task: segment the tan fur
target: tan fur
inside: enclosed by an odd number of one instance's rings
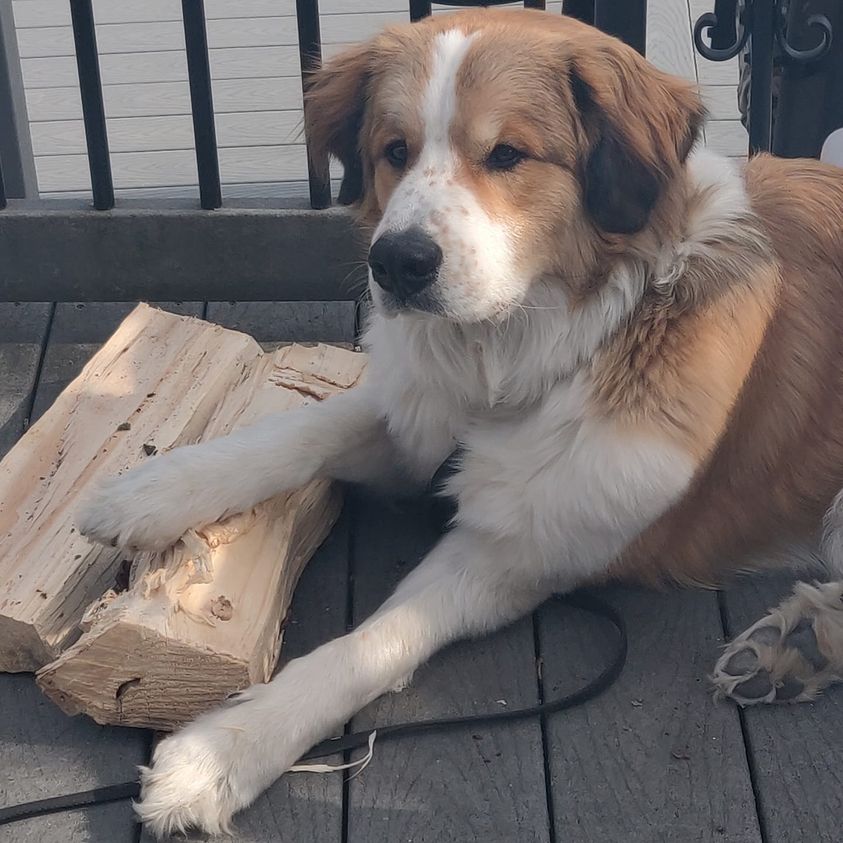
[[[406,139],[411,162],[422,132],[419,105],[432,38],[449,27],[476,33],[456,83],[461,105],[450,139],[460,158],[459,176],[490,211],[518,227],[522,270],[564,284],[575,307],[597,292],[619,261],[632,259],[674,274],[669,285],[650,284],[638,311],[591,362],[595,387],[591,412],[614,421],[620,434],[645,430],[682,446],[700,467],[687,495],[635,542],[615,566],[612,574],[655,582],[667,579],[711,584],[745,565],[749,553],[779,538],[817,529],[843,479],[843,171],[816,163],[756,157],[744,174],[752,211],[706,248],[674,267],[659,265],[666,245],[682,240],[707,196],[691,192],[682,165],[705,111],[690,86],[657,70],[619,41],[570,19],[536,13],[478,10],[393,28],[344,56],[317,75],[308,96],[308,130],[314,148],[337,155],[347,165],[357,155],[363,178],[359,205],[363,222],[375,222],[400,177],[382,158],[385,145],[396,138]],[[642,229],[627,234],[604,230],[586,211],[589,157],[607,137],[660,185],[659,198]],[[503,141],[529,152],[529,158],[512,173],[492,175],[480,165],[492,145]],[[529,66],[511,57],[529,54]],[[366,113],[353,113],[364,101]]]
[[[817,532],[827,508],[843,486],[843,218],[843,170],[811,161],[787,161],[759,155],[746,167],[746,182],[752,206],[772,244],[781,278],[777,300],[753,366],[716,448],[683,501],[642,536],[615,570],[622,575],[654,581],[666,579],[712,584],[759,557],[755,552],[787,538]],[[712,386],[733,374],[720,365],[708,374]],[[737,325],[730,335],[733,348],[745,342]]]
[[[593,373],[595,381],[595,410],[616,420],[623,427],[647,429],[684,447],[700,463],[708,457],[722,433],[763,338],[780,281],[775,266],[749,269],[751,274],[722,295],[700,307],[687,307],[678,302],[673,291],[655,291],[646,297],[635,319],[615,337],[594,362]]]

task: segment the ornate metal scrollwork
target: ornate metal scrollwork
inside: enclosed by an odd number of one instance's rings
[[[713,12],[703,14],[697,21],[694,27],[693,36],[695,46],[697,50],[703,57],[712,61],[727,61],[739,55],[746,45],[750,36],[751,28],[746,25],[746,16],[747,10],[741,8],[738,12],[738,37],[735,43],[725,48],[715,48],[705,42],[703,38],[704,33],[709,34],[719,26],[720,22],[717,15]]]
[[[797,49],[788,42],[787,23],[787,0],[747,0],[737,6],[737,28],[738,36],[735,43],[723,48],[715,48],[704,40],[704,36],[709,36],[720,24],[717,14],[712,12],[704,14],[696,21],[693,33],[695,47],[702,56],[713,61],[724,61],[737,57],[746,46],[752,33],[753,9],[757,3],[764,2],[775,4],[775,39],[781,50],[785,60],[800,63],[806,63],[818,60],[827,54],[831,46],[833,33],[831,23],[825,15],[815,14],[808,18],[807,25],[810,29],[817,31],[821,39],[817,45],[808,49]]]
[[[790,61],[801,63],[806,63],[818,60],[827,54],[831,46],[833,33],[831,23],[825,15],[816,14],[809,17],[806,24],[810,29],[817,30],[821,36],[821,42],[814,47],[804,50],[799,50],[793,47],[787,40],[787,27],[786,14],[783,8],[780,8],[776,23],[775,35],[780,48]]]

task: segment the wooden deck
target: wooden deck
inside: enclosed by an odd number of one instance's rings
[[[306,196],[306,156],[299,132],[301,121],[301,90],[294,0],[205,0],[223,193],[227,197]],[[94,0],[113,173],[118,198],[156,196],[198,196],[183,35],[179,0]],[[42,196],[86,196],[90,186],[67,0],[12,0],[39,187]],[[713,10],[714,0],[649,0],[647,54],[658,66],[699,84],[713,116],[706,135],[707,145],[729,156],[745,156],[748,136],[738,121],[736,95],[737,61],[715,64],[694,55],[691,36],[692,24],[702,13]],[[321,0],[321,27],[326,57],[392,23],[407,19],[407,0]],[[547,3],[548,10],[559,14],[562,0]],[[447,6],[438,5],[435,13],[449,13]]]
[[[540,722],[416,738],[377,746],[373,763],[359,776],[297,774],[283,778],[237,820],[236,842],[311,841],[318,843],[527,843],[692,843],[839,843],[843,787],[842,691],[832,691],[817,704],[740,711],[731,704],[713,702],[706,678],[727,633],[738,631],[778,599],[789,584],[782,580],[755,580],[723,594],[687,590],[664,594],[618,589],[604,592],[626,618],[630,635],[629,661],[619,681],[604,696],[579,709]],[[379,700],[355,719],[353,727],[530,704],[578,686],[603,665],[607,640],[600,624],[571,610],[545,606],[533,616],[488,639],[452,646],[419,672],[408,690]],[[424,502],[392,509],[361,496],[349,496],[342,520],[307,569],[297,590],[283,657],[306,651],[366,616],[436,538]],[[0,805],[126,780],[149,755],[152,735],[141,731],[98,727],[85,719],[65,717],[39,693],[30,675],[0,675]],[[38,417],[131,308],[131,304],[0,304],[0,456],[12,445],[30,420]],[[164,305],[252,333],[261,341],[300,340],[352,341],[357,330],[354,304],[192,303]],[[0,828],[1,843],[130,843],[141,838],[128,804],[122,803]]]

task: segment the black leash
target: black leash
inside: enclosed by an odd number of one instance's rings
[[[422,721],[377,728],[377,741],[412,736],[435,730],[456,729],[471,726],[493,725],[536,717],[545,717],[580,705],[597,697],[612,685],[623,669],[627,655],[627,636],[624,621],[615,609],[603,601],[586,592],[554,597],[562,604],[585,611],[609,621],[617,631],[617,643],[610,662],[595,679],[571,694],[534,706],[485,714]],[[38,800],[18,805],[0,808],[0,826],[43,815],[136,798],[141,794],[139,782],[127,782],[52,798]],[[326,740],[316,746],[299,760],[303,762],[367,746],[373,729]]]

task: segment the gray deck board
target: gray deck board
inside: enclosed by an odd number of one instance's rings
[[[136,766],[147,758],[149,739],[145,731],[101,727],[83,717],[69,718],[42,695],[30,675],[0,675],[0,755],[4,803],[24,801],[127,780],[136,776]],[[33,421],[44,411],[130,310],[131,304],[96,304],[81,306],[60,303],[56,308],[33,404]],[[57,816],[39,818],[0,829],[0,842],[15,843],[131,843],[138,833],[128,803],[119,803]],[[183,312],[201,313],[201,304],[172,307]]]
[[[341,773],[327,774],[293,774],[282,777],[247,810],[237,817],[235,837],[238,843],[269,843],[280,840],[312,840],[321,843],[342,843],[343,787]],[[348,561],[350,522],[347,511],[306,568],[295,592],[282,650],[282,664],[345,632],[347,615]],[[352,302],[294,302],[226,303],[210,302],[207,309],[208,320],[251,334],[266,347],[290,341],[306,342],[313,341],[352,342],[354,337],[354,307]],[[342,764],[342,758],[338,756],[323,761],[330,764]],[[141,843],[152,843],[153,837],[144,835]]]
[[[706,678],[723,639],[716,595],[695,590],[660,594],[630,588],[604,592],[625,616],[629,635],[629,661],[618,682],[597,700],[548,720],[547,733],[557,839],[579,843],[603,841],[686,843],[690,841],[761,843],[737,710],[728,704],[714,704]],[[607,661],[612,633],[603,622],[549,605],[540,610],[540,648],[546,697],[554,697],[578,687]]]
[[[369,767],[349,782],[348,843],[476,841],[487,843],[542,842],[549,840],[541,735],[538,722],[428,735],[375,745],[375,757]],[[356,731],[373,725],[500,710],[504,699],[508,706],[532,705],[538,700],[532,622],[527,619],[502,632],[476,642],[464,642],[447,649],[418,671],[410,686],[399,694],[390,694],[373,703],[352,722]],[[359,503],[353,549],[353,591],[355,623],[370,615],[436,538],[426,506],[407,504],[396,510],[373,498]]]
[[[630,634],[630,658],[620,681],[598,700],[549,720],[545,727],[548,756],[545,762],[539,723],[437,735],[376,745],[374,763],[345,786],[342,774],[285,776],[237,819],[235,839],[244,843],[302,840],[330,843],[457,841],[620,842],[830,843],[840,840],[839,816],[843,805],[843,747],[839,727],[843,689],[832,690],[815,704],[751,709],[740,715],[731,704],[713,702],[706,678],[724,639],[716,594],[690,591],[657,594],[631,589],[604,591],[626,617]],[[353,494],[341,521],[305,571],[293,602],[282,658],[303,654],[368,615],[436,539],[425,503],[395,505]],[[0,674],[0,805],[128,779],[148,756],[148,732],[99,727],[83,718],[67,718],[45,699],[29,676]],[[50,304],[0,305],[0,456],[23,431],[40,365],[32,417],[37,418],[131,308],[131,304],[57,305],[53,318]],[[408,690],[375,702],[354,720],[353,728],[451,714],[535,703],[538,696],[533,626],[529,618],[500,634],[451,647],[420,670]],[[210,303],[208,318],[250,333],[267,346],[293,340],[354,341],[354,303]],[[536,617],[542,688],[548,699],[578,687],[606,662],[609,634],[601,622],[548,605]],[[0,843],[127,843],[138,839],[129,804],[122,803],[0,828]],[[792,578],[752,579],[723,594],[727,631],[737,633],[788,592]],[[203,313],[201,303],[166,306],[179,312]],[[549,771],[552,819],[548,810],[544,763]]]
[[[210,321],[250,334],[263,344],[276,344],[280,342],[306,342],[319,341],[331,343],[353,343],[355,336],[355,302],[209,302],[207,316]]]
[[[342,773],[325,774],[289,774],[278,780],[248,809],[235,818],[233,839],[240,843],[275,843],[279,841],[313,841],[317,843],[342,843],[343,791]],[[295,593],[284,638],[281,665],[345,632],[350,519],[345,512],[337,525],[306,567]],[[152,834],[144,831],[139,843],[157,843]],[[342,757],[336,756],[320,760],[328,764],[342,764]],[[173,843],[185,838],[173,836]]]
[[[0,302],[0,386],[0,458],[8,451],[24,430],[48,328],[52,307],[46,303],[21,303]]]
[[[57,304],[49,343],[46,352],[33,408],[33,419],[38,418],[55,400],[68,383],[78,374],[87,362],[136,305],[130,302],[97,302],[84,304],[64,302]],[[202,302],[176,303],[170,302],[157,305],[164,309],[184,314],[201,316],[203,312]]]
[[[759,808],[765,834],[765,843],[838,843],[843,837],[840,820],[843,809],[843,740],[840,725],[843,720],[843,686],[830,690],[815,703],[780,706],[765,706],[746,709],[743,714],[748,748],[752,761]],[[724,594],[729,636],[738,634],[789,595],[794,581],[792,576],[752,577]]]

